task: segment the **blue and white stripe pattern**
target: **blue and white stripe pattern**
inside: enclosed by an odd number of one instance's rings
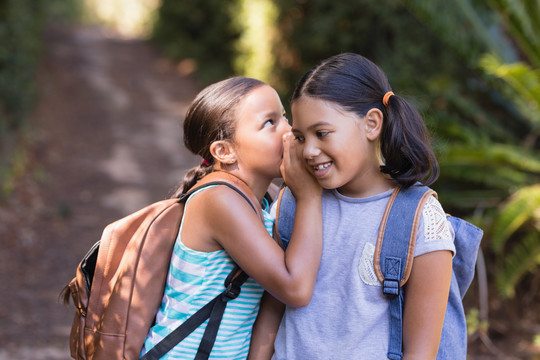
[[[211,252],[196,251],[186,247],[183,243],[179,235],[175,243],[164,295],[160,308],[156,316],[156,324],[150,329],[141,354],[145,353],[202,307],[209,302],[224,290],[224,281],[234,267],[234,263],[226,251],[222,250]],[[263,290],[253,279],[249,278],[242,287],[239,297],[229,302],[225,311],[210,358],[211,359],[245,359],[248,354],[253,324],[257,315]],[[208,321],[197,329],[161,359],[194,359]],[[267,211],[263,210],[266,230],[272,235],[273,219]],[[264,208],[268,209],[268,204],[265,199]],[[180,226],[180,235],[183,222]]]

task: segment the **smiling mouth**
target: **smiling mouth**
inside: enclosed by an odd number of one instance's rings
[[[326,162],[328,163],[319,164],[313,167],[315,171],[321,171],[326,169],[331,166],[332,163],[330,162]]]

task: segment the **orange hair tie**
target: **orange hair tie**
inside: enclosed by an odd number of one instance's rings
[[[384,106],[387,107],[388,105],[388,101],[391,96],[395,94],[392,91],[388,91],[388,93],[387,91],[383,97],[383,100],[382,101]]]

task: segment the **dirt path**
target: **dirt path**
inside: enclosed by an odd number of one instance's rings
[[[0,208],[0,359],[69,359],[68,337],[74,310],[73,306],[65,307],[58,303],[58,296],[63,286],[71,280],[78,262],[87,250],[99,237],[104,225],[149,203],[166,197],[187,169],[199,161],[182,147],[180,123],[186,108],[200,88],[192,78],[181,76],[171,64],[160,58],[152,47],[142,41],[129,41],[107,37],[99,28],[57,28],[49,30],[45,37],[46,44],[39,79],[39,104],[30,121],[36,139],[31,152],[32,172],[20,181],[13,197]]]

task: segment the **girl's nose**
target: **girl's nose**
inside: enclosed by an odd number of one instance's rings
[[[303,152],[303,157],[308,160],[313,159],[320,155],[320,149],[316,146],[310,142],[306,141],[303,145],[304,145]]]
[[[278,128],[277,129],[278,133],[282,136],[287,133],[291,132],[292,127],[290,126],[286,120],[282,120],[279,124]]]
[[[291,131],[292,127],[291,126],[285,118],[282,118],[281,121],[280,125],[281,125],[282,134],[284,134]]]

